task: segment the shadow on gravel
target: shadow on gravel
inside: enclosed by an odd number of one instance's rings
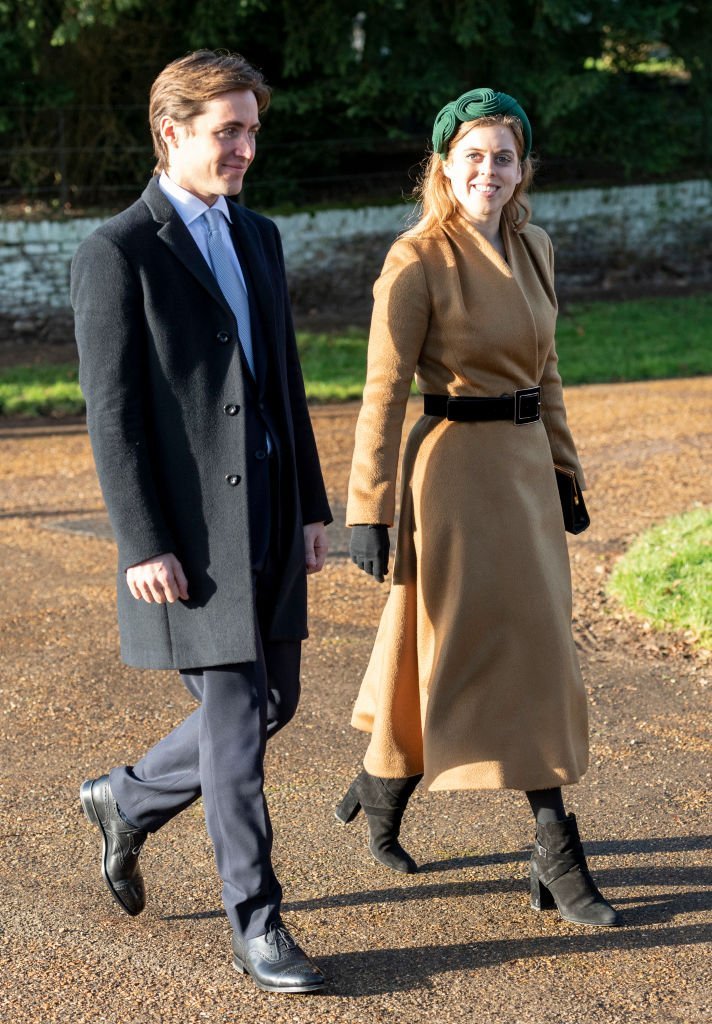
[[[636,904],[635,908],[627,910],[625,916],[627,925],[662,923],[682,913],[703,911],[712,907],[712,872],[705,867],[673,868],[669,866],[597,870],[593,864],[593,873],[602,890],[609,893],[613,902]],[[284,904],[284,910],[293,912],[438,899],[522,893],[526,888],[526,879],[517,877],[492,880],[453,882],[441,884],[412,884],[407,887],[328,895],[321,898],[301,901],[289,901]],[[688,891],[646,893],[620,897],[611,894],[611,889],[637,889],[641,887],[661,887],[666,890],[692,888]]]
[[[686,946],[708,942],[709,930],[701,924],[653,930],[610,929],[603,932],[469,943],[459,943],[442,946],[426,946],[372,950],[319,957],[319,964],[329,979],[329,993],[353,997],[370,996],[426,987],[430,978],[450,972],[474,971],[481,967],[490,967],[521,960],[559,956]]]
[[[675,867],[660,865],[597,869],[592,865],[596,879],[605,893],[620,889],[636,890],[649,887],[679,890],[674,892],[638,892],[633,895],[611,895],[612,901],[623,911],[626,937],[630,928],[667,923],[682,914],[704,912],[712,908],[712,869],[704,866]],[[509,894],[525,894],[526,878],[511,878],[419,884],[418,878],[411,876],[402,886],[345,893],[333,893],[315,899],[286,901],[283,906],[284,912],[305,912],[385,904]],[[525,850],[515,852],[465,858],[444,863],[465,868],[526,860]],[[222,910],[210,910],[204,912],[163,916],[164,921],[201,920],[223,916]],[[687,837],[683,849],[706,849],[708,837]],[[659,851],[664,840],[643,840],[649,853],[649,842]],[[631,852],[630,844],[624,842],[627,852]],[[425,864],[419,874],[431,867]]]
[[[587,855],[592,857],[640,854],[681,852],[712,849],[712,835],[682,836],[594,841],[585,841],[584,845]],[[420,866],[419,873],[434,873],[528,859],[532,850],[528,849],[514,852],[461,857],[425,863]],[[712,885],[712,871],[709,878]]]
[[[625,927],[639,927],[648,925],[669,923],[681,914],[688,913],[706,913],[712,908],[712,898],[709,891],[705,890],[682,893],[665,893],[647,894],[643,896],[614,897],[613,901],[623,916]]]
[[[473,867],[478,867],[497,864],[505,864],[519,861],[523,861],[531,855],[531,849],[522,849],[517,851],[507,852],[495,852],[487,854],[451,858],[447,860],[422,863],[419,867],[419,874],[441,872]]]
[[[103,513],[103,507],[91,507],[93,508],[79,509],[75,508],[69,509],[28,509],[0,510],[0,519],[25,519],[30,520],[35,519],[39,520],[48,519],[53,517],[70,515],[75,516],[79,515]],[[101,516],[102,523],[105,519],[107,528],[108,528],[108,518],[105,514]],[[82,523],[82,520],[77,520],[78,523]]]
[[[54,420],[50,418],[37,417],[30,420],[26,418],[13,420],[4,417],[0,423],[0,439],[19,440],[38,437],[69,436],[87,434],[86,421],[69,418],[65,420]]]
[[[690,835],[667,837],[634,839],[630,840],[622,839],[586,842],[584,847],[593,855],[610,855],[636,853],[647,853],[658,852],[665,853],[712,849],[712,835]]]
[[[684,892],[644,894],[629,896],[611,896],[611,890],[621,887],[630,888],[651,885],[678,889],[684,886],[709,886],[709,873],[701,869],[677,872],[662,868],[656,877],[651,877],[651,872],[628,871],[619,873],[603,871],[596,872],[595,876],[602,889],[606,890],[617,907],[624,908],[625,925],[638,926],[664,923],[683,913],[703,912],[712,908],[712,893],[706,888]],[[440,885],[430,885],[336,894],[318,899],[286,901],[281,908],[287,913],[318,911],[342,908],[458,898],[525,893],[527,884],[523,878],[484,881],[480,883],[462,882]],[[207,920],[224,916],[224,911],[216,909],[197,913],[165,915],[161,919],[165,921]]]

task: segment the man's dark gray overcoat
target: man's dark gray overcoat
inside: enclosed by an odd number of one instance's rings
[[[137,202],[94,232],[79,248],[72,265],[72,295],[80,360],[80,382],[87,404],[87,419],[99,478],[118,546],[118,604],[122,659],[130,665],[152,668],[192,668],[255,660],[257,652],[248,515],[249,505],[245,417],[239,414],[249,387],[267,422],[278,462],[279,500],[277,535],[282,573],[267,640],[298,640],[307,636],[304,523],[331,521],[298,361],[279,234],[273,222],[230,201],[236,245],[252,288],[252,315],[259,316],[263,369],[252,382],[240,356],[235,320],[188,229],[153,179]],[[124,576],[129,565],[172,551],[182,563],[189,585],[189,600],[161,605],[133,599]]]

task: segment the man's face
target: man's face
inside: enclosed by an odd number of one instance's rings
[[[244,176],[255,155],[256,136],[260,126],[257,101],[253,92],[246,90],[240,90],[225,93],[207,102],[203,113],[197,116],[188,124],[180,124],[165,116],[161,123],[161,132],[168,149],[168,175],[177,184],[191,192],[211,206],[220,195],[237,195],[241,190]]]

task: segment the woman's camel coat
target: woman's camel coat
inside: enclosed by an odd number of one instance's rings
[[[387,778],[423,773],[431,789],[490,788],[539,789],[577,781],[586,769],[588,751],[586,699],[571,631],[571,588],[567,546],[553,467],[554,462],[575,470],[582,486],[583,475],[566,419],[554,342],[556,312],[551,241],[541,229],[528,225],[519,235],[502,224],[507,261],[460,215],[423,235],[396,240],[374,289],[375,303],[368,353],[368,377],[357,427],[347,513],[347,524],[393,523],[398,455],[405,410],[414,373],[420,392],[464,396],[498,396],[542,384],[542,420],[520,425],[505,421],[460,423],[422,415],[409,435],[402,467],[400,520],[392,585],[351,723],[373,735],[363,764],[371,774]]]

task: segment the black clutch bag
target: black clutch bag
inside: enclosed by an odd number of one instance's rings
[[[590,520],[585,504],[582,492],[578,484],[574,471],[555,465],[556,478],[562,510],[565,530],[573,534],[578,534],[589,528]]]

